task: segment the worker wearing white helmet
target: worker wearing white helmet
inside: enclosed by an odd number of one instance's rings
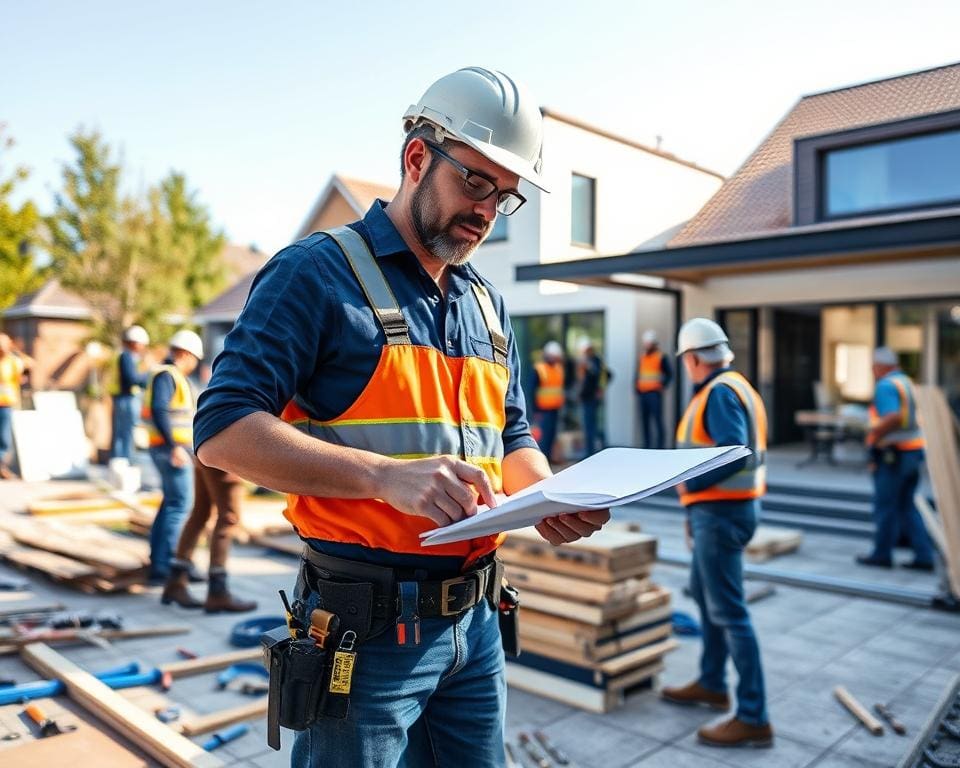
[[[170,563],[185,516],[193,503],[193,420],[196,409],[196,398],[188,378],[196,369],[203,357],[203,343],[194,331],[183,329],[173,334],[169,342],[169,355],[161,366],[152,371],[147,381],[141,417],[148,429],[151,457],[160,475],[163,497],[150,532],[150,584],[165,584],[170,574]]]
[[[197,415],[195,442],[200,460],[288,494],[286,516],[306,544],[301,576],[292,599],[293,618],[306,630],[316,607],[338,614],[339,630],[326,647],[346,645],[357,664],[338,668],[340,694],[320,697],[321,708],[295,723],[281,715],[280,724],[304,729],[292,751],[295,766],[503,765],[504,661],[496,607],[507,604],[494,554],[500,540],[495,534],[424,548],[420,534],[475,514],[478,504],[497,505],[496,493],[513,494],[552,473],[529,431],[516,343],[502,297],[468,262],[501,215],[517,215],[527,197],[546,187],[540,166],[543,125],[539,105],[517,81],[501,72],[471,66],[439,78],[402,116],[401,185],[392,202],[375,201],[361,221],[309,236],[276,255],[258,275],[245,307],[225,342]],[[596,531],[610,516],[604,511],[557,516],[539,523],[538,530],[552,544],[572,540]]]
[[[774,736],[767,712],[763,672],[757,638],[752,626],[743,591],[743,550],[757,527],[761,497],[765,492],[766,416],[762,400],[748,380],[728,367],[734,358],[727,336],[718,324],[706,318],[694,318],[683,325],[678,334],[677,349],[695,392],[679,425],[676,439],[678,448],[699,448],[723,445],[746,445],[752,449],[752,454],[678,486],[681,502],[687,511],[687,531],[692,540],[690,591],[699,608],[703,630],[703,648],[698,679],[684,686],[662,688],[661,695],[668,701],[727,709],[731,706],[725,670],[729,655],[740,678],[736,690],[737,708],[733,718],[698,729],[699,741],[716,746],[771,746]]]
[[[124,458],[133,462],[134,454],[133,434],[140,408],[139,397],[146,383],[148,373],[143,356],[150,341],[149,336],[143,326],[133,325],[124,330],[121,337],[121,349],[112,358],[105,373],[107,388],[112,400],[112,425],[111,458]]]
[[[557,341],[551,340],[544,345],[542,360],[535,364],[536,385],[534,399],[535,414],[534,418],[535,426],[539,428],[538,445],[549,461],[552,455],[560,412],[565,402],[565,372],[563,348]]]
[[[672,379],[672,368],[668,357],[660,349],[656,333],[652,330],[646,330],[642,335],[642,348],[638,359],[636,385],[638,409],[640,416],[645,448],[660,449],[665,448],[665,432],[663,418],[663,392],[669,385]]]

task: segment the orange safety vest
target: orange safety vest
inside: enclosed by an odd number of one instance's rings
[[[20,406],[21,378],[24,371],[24,364],[18,356],[11,353],[0,358],[0,407],[12,407],[16,408]]]
[[[192,390],[186,378],[175,365],[169,364],[159,367],[150,374],[140,415],[148,428],[150,446],[164,445],[164,439],[153,420],[152,412],[153,387],[156,376],[163,371],[172,375],[175,385],[175,390],[169,406],[172,437],[177,445],[182,445],[193,449],[193,421],[196,409]]]
[[[306,434],[325,441],[400,459],[413,459],[449,455],[483,468],[496,492],[502,492],[503,431],[506,424],[505,400],[510,377],[506,338],[487,290],[477,282],[471,285],[487,326],[494,352],[493,362],[475,356],[451,357],[434,348],[411,344],[407,323],[385,277],[362,237],[347,226],[324,231],[337,243],[354,272],[387,338],[376,368],[362,393],[340,416],[324,422],[311,417],[308,404],[297,395],[285,408],[280,417]],[[468,563],[496,549],[504,536],[494,535],[422,549],[419,534],[436,527],[429,518],[404,514],[380,499],[347,499],[289,494],[285,516],[301,537],[349,543],[401,553],[464,557]]]
[[[747,415],[749,428],[749,447],[752,451],[743,469],[720,483],[700,491],[683,494],[680,500],[684,506],[709,501],[750,500],[761,497],[766,491],[767,418],[761,397],[741,374],[733,371],[725,371],[714,378],[693,397],[678,427],[676,441],[678,448],[711,447],[717,445],[706,430],[706,410],[709,394],[715,386],[721,385],[730,387],[738,397]]]
[[[902,451],[923,449],[925,446],[916,411],[916,402],[913,387],[913,383],[908,376],[901,371],[896,371],[887,375],[884,379],[889,379],[897,389],[900,401],[900,422],[898,428],[882,437],[878,447],[893,447]],[[872,428],[881,420],[874,402],[869,408],[870,424]]]
[[[663,354],[659,349],[642,355],[639,363],[636,387],[639,392],[661,391],[663,388],[663,375],[661,366]]]
[[[534,364],[538,377],[538,386],[535,392],[535,408],[542,411],[559,409],[563,406],[565,398],[564,391],[564,366],[562,362],[550,363],[543,361]]]

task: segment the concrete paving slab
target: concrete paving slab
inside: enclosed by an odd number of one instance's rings
[[[672,742],[694,732],[703,724],[716,718],[717,711],[701,706],[682,706],[663,701],[656,694],[645,694],[629,700],[626,706],[603,716],[603,722],[613,725],[621,729],[644,735],[663,742]]]
[[[830,689],[810,690],[806,688],[798,688],[788,694],[775,699],[769,702],[770,718],[777,735],[825,750],[829,748],[853,729],[855,725],[840,704],[834,700]]]
[[[645,756],[639,761],[632,764],[629,768],[729,768],[729,763],[719,761],[704,755],[694,753],[671,745],[662,748]]]
[[[800,741],[777,734],[773,748],[721,748],[699,744],[695,733],[677,742],[673,745],[689,752],[702,759],[717,760],[731,766],[744,767],[754,766],[765,768],[774,765],[778,768],[801,768],[808,765],[822,753],[822,749]]]
[[[854,758],[838,753],[828,753],[818,760],[810,764],[807,768],[890,768],[894,763],[876,763],[858,758]]]
[[[576,765],[593,765],[611,768],[625,768],[663,744],[662,741],[611,725],[605,717],[584,713],[576,713],[564,718],[542,729],[569,757]]]

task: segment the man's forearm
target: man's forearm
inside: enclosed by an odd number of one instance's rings
[[[281,492],[323,497],[350,498],[377,498],[378,480],[391,459],[369,452],[333,444],[308,436],[268,413],[258,412],[244,417],[207,440],[199,448],[198,457],[203,464],[236,474],[259,485]]]
[[[511,452],[503,459],[502,466],[504,492],[508,495],[515,493],[553,474],[543,453],[536,448],[526,447]]]
[[[901,416],[897,413],[890,413],[885,416],[876,424],[873,427],[868,434],[868,442],[873,445],[877,444],[888,434],[896,430],[900,424]]]

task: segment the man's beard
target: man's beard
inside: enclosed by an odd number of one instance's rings
[[[411,212],[413,224],[422,245],[432,256],[448,265],[458,266],[467,262],[485,238],[491,225],[478,215],[458,214],[445,224],[441,222],[437,194],[428,168],[427,176],[413,194],[411,204]],[[462,224],[481,232],[479,240],[475,241],[459,238],[451,233],[452,227]]]

